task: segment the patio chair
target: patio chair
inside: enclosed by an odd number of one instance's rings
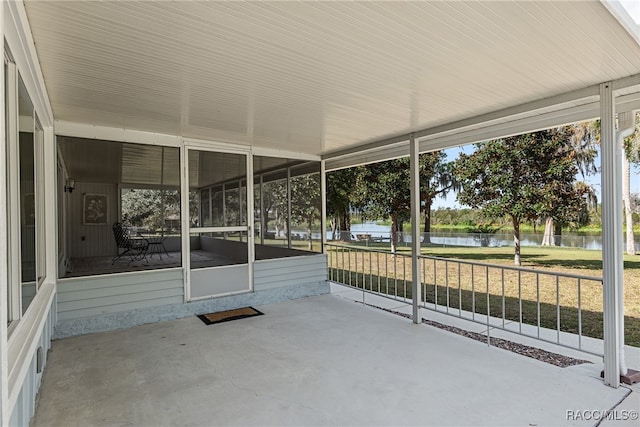
[[[112,259],[112,265],[121,258],[126,255],[130,258],[128,265],[137,260],[146,260],[146,254],[149,247],[149,241],[137,232],[137,237],[133,238],[129,229],[125,227],[122,223],[117,222],[113,224],[112,228],[116,242],[118,254]]]

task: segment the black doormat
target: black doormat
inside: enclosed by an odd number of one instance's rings
[[[244,318],[262,315],[265,314],[252,307],[245,307],[236,309],[218,312],[199,315],[197,316],[207,325],[225,322]]]

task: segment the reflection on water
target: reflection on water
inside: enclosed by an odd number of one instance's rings
[[[447,246],[481,246],[482,237],[487,239],[487,235],[466,233],[459,230],[439,230],[430,232],[430,239],[432,244]],[[390,236],[390,227],[370,222],[359,224],[355,224],[351,226],[352,239],[389,242]],[[598,250],[602,250],[602,234],[576,233],[564,233],[560,238],[560,246]],[[507,231],[500,231],[490,236],[488,243],[489,247],[513,246],[513,234]],[[521,246],[540,246],[543,238],[543,233],[521,233]],[[411,243],[411,234],[404,233],[399,237],[400,241],[407,244]],[[636,239],[636,248],[640,248],[640,239]],[[327,239],[332,240],[331,232],[327,232]]]

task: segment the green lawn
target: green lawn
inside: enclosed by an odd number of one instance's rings
[[[601,252],[581,249],[548,247],[522,247],[522,267],[537,270],[542,274],[509,272],[504,273],[505,294],[504,311],[505,318],[516,320],[520,317],[519,294],[523,298],[522,311],[523,322],[536,325],[538,317],[538,306],[535,302],[538,294],[541,302],[539,309],[541,326],[556,329],[559,314],[561,330],[576,333],[578,329],[578,307],[577,279],[562,278],[556,283],[555,277],[543,274],[546,271],[602,277]],[[503,277],[500,269],[485,269],[449,263],[445,269],[445,262],[426,261],[422,271],[422,281],[426,284],[426,301],[435,302],[437,292],[438,304],[444,304],[448,300],[451,307],[469,310],[475,308],[476,313],[486,313],[487,298],[486,293],[488,287],[491,316],[502,317],[502,289]],[[410,297],[411,283],[411,264],[408,258],[377,255],[371,256],[353,253],[346,259],[340,259],[336,256],[330,259],[332,268],[342,268],[342,263],[352,271],[358,270],[360,274],[352,274],[352,285],[358,280],[359,285],[378,291],[378,283],[382,284],[381,292]],[[624,265],[625,299],[625,338],[628,345],[640,346],[640,256],[625,256]],[[421,249],[424,255],[500,265],[513,266],[513,248],[436,247],[432,246]],[[602,339],[602,288],[598,281],[581,280],[582,331],[584,335]],[[409,248],[402,247],[398,253],[410,253]],[[387,250],[388,244],[373,244]],[[556,308],[556,300],[561,304],[560,313]],[[470,284],[474,274],[474,285]]]

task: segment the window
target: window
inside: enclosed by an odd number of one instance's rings
[[[44,193],[44,149],[43,132],[25,84],[14,65],[6,53],[4,66],[5,76],[5,120],[7,156],[6,178],[8,194],[7,214],[9,228],[6,233],[9,250],[9,284],[7,292],[8,323],[19,319],[29,308],[46,276],[45,249]]]
[[[21,272],[21,309],[24,314],[34,298],[45,277],[44,207],[43,142],[43,132],[35,114],[33,104],[22,79],[19,75],[18,94],[18,128],[19,186],[18,196],[20,216],[20,250]]]

